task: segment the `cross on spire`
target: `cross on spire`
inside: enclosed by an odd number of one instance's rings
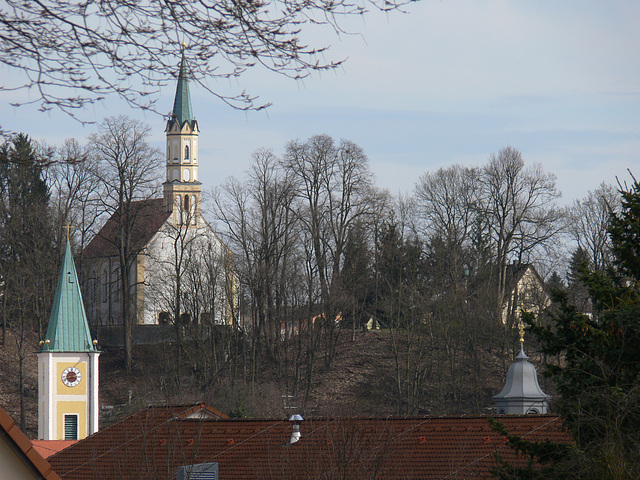
[[[519,340],[521,344],[521,346],[524,342],[524,337],[525,329],[522,320],[520,320],[518,325],[519,335],[520,339]]]
[[[70,240],[70,230],[73,228],[71,224],[68,224],[63,226],[63,228],[67,230],[67,240]]]

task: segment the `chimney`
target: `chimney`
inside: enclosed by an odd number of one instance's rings
[[[300,414],[294,414],[289,419],[290,422],[294,422],[292,427],[293,429],[288,445],[291,445],[299,441],[301,437],[300,428],[300,422],[304,420]]]

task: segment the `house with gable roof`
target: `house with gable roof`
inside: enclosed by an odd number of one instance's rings
[[[0,406],[0,466],[2,467],[0,471],[0,477],[8,479],[18,479],[25,480],[29,479],[40,480],[60,480],[59,476],[52,468],[49,462],[45,460],[32,443],[15,424],[11,417]]]
[[[188,78],[188,66],[183,51],[172,113],[166,125],[166,179],[163,185],[162,197],[133,202],[129,214],[135,217],[130,237],[131,251],[138,252],[131,268],[133,303],[131,307],[134,325],[157,325],[176,319],[195,322],[205,321],[211,324],[229,324],[235,299],[235,280],[231,268],[231,253],[201,214],[201,183],[198,179],[199,155],[199,125],[193,113]],[[123,324],[118,248],[121,212],[116,211],[86,247],[84,253],[87,265],[84,294],[89,322],[93,326],[114,326]],[[203,298],[190,302],[182,299],[196,290],[184,277],[187,268],[200,268],[200,279],[206,278],[207,291],[197,290]]]
[[[544,281],[532,264],[525,263],[521,264],[512,263],[507,266],[506,284],[505,297],[502,312],[502,324],[515,326],[518,322],[522,310],[530,311],[536,315],[540,313],[551,304],[551,298]]]

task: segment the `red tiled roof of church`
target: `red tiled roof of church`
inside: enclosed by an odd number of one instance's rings
[[[45,459],[55,454],[76,443],[78,440],[32,440],[33,446],[38,453]]]
[[[499,451],[503,458],[516,464],[525,462],[506,446],[504,438],[491,430],[487,418],[482,416],[332,419],[328,418],[306,419],[300,423],[301,439],[289,445],[293,423],[285,419],[226,419],[221,415],[205,413],[205,420],[196,420],[200,406],[181,412],[175,407],[155,407],[146,409],[82,441],[51,458],[52,465],[67,479],[112,479],[133,478],[142,479],[175,478],[178,466],[214,462],[218,462],[219,478],[227,480],[262,478],[295,479],[304,478],[331,478],[331,469],[350,477],[357,472],[357,478],[412,479],[485,478],[494,464],[493,452]],[[569,443],[571,438],[563,431],[561,418],[553,415],[532,416],[501,416],[500,421],[514,434],[530,439]]]
[[[165,222],[170,216],[172,212],[167,212],[164,207],[164,200],[161,198],[132,202],[131,206],[131,210],[136,217],[133,230],[131,234],[131,245],[134,251],[142,249],[160,229]],[[116,241],[118,233],[118,220],[121,211],[118,210],[110,217],[98,233],[87,246],[84,251],[85,256],[90,257],[101,257],[117,255],[118,253]]]

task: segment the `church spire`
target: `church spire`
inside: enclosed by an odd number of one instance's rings
[[[94,342],[92,343],[69,240],[67,237],[66,249],[59,277],[55,296],[45,340],[41,341],[41,349],[38,355],[38,438],[45,440],[76,440],[81,439],[97,431],[99,422],[98,385],[99,380],[98,351]]]
[[[165,132],[167,137],[166,150],[166,180],[163,185],[164,193],[164,205],[167,212],[173,212],[173,226],[179,226],[200,227],[200,206],[201,184],[198,180],[198,167],[199,163],[198,148],[198,124],[193,115],[188,80],[188,68],[183,44],[182,54],[172,115],[168,121]]]
[[[189,88],[188,75],[188,70],[184,50],[184,43],[183,48],[177,85],[173,108],[172,116],[178,123],[180,128],[183,128],[185,122],[187,121],[191,122],[193,119],[193,115]]]
[[[69,240],[67,239],[65,255],[60,272],[53,305],[49,321],[46,337],[42,345],[41,351],[68,352],[92,352],[97,350],[92,343],[89,329]]]

